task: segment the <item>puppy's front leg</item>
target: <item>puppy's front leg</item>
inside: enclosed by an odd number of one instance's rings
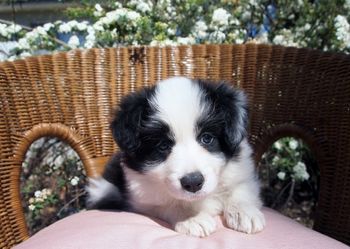
[[[188,218],[186,220],[180,221],[175,224],[175,230],[180,233],[186,234],[198,237],[204,237],[209,235],[215,231],[217,226],[216,221],[214,217],[208,213],[204,212],[201,212],[196,215]]]
[[[189,215],[184,219],[179,219],[175,224],[175,230],[178,232],[198,237],[203,237],[207,236],[216,231],[217,225],[216,217],[221,213],[223,207],[222,202],[215,198],[208,198],[204,200],[197,203],[192,203],[189,207],[192,209],[187,209],[187,211],[191,210],[191,215]]]
[[[250,184],[243,183],[235,188],[228,199],[224,208],[224,217],[228,227],[232,228],[232,229],[250,234],[259,232],[264,229],[265,223],[265,219],[263,214],[260,210],[261,206],[261,201],[259,197],[259,191],[257,187]]]

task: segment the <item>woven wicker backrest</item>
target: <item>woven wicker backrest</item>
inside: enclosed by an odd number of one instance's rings
[[[20,199],[19,181],[21,172],[21,167],[26,151],[32,142],[42,136],[56,136],[67,142],[77,151],[83,162],[89,176],[94,176],[100,173],[107,158],[117,150],[108,127],[111,111],[123,95],[140,87],[150,85],[159,80],[174,75],[182,75],[190,77],[217,80],[229,80],[246,91],[250,102],[250,136],[257,160],[275,139],[285,135],[301,137],[308,143],[316,157],[320,171],[320,192],[315,225],[315,229],[350,244],[350,56],[331,53],[324,53],[307,49],[286,48],[277,46],[247,44],[249,45],[203,45],[160,48],[156,47],[134,48],[94,49],[83,51],[78,50],[0,64],[0,248],[7,248],[26,239],[28,235]]]

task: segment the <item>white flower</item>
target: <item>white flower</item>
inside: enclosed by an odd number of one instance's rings
[[[171,36],[176,34],[176,30],[171,28],[168,28],[167,30],[167,34]]]
[[[249,11],[244,11],[244,12],[241,17],[241,20],[244,22],[246,22],[250,20],[251,18],[251,12]]]
[[[303,181],[306,180],[308,180],[310,176],[307,171],[306,166],[303,162],[298,162],[293,168],[294,175],[295,179]]]
[[[150,43],[150,46],[173,46],[178,44],[175,41],[167,39],[166,39],[162,41],[154,40]]]
[[[28,52],[22,52],[20,55],[21,59],[22,58],[28,57],[33,55],[32,54]]]
[[[29,204],[33,204],[35,202],[34,198],[31,197],[29,200]]]
[[[0,35],[7,38],[8,34],[7,25],[5,24],[0,23]]]
[[[350,9],[350,0],[346,0],[344,5],[346,9],[347,8]]]
[[[73,21],[70,21],[66,24],[68,25],[72,28],[70,29],[77,27],[79,23],[75,20],[71,20]]]
[[[94,30],[103,32],[105,30],[103,24],[102,20],[98,21],[93,25]]]
[[[128,11],[126,17],[127,15],[127,17],[129,20],[134,21],[140,18],[140,14],[134,11]]]
[[[70,182],[72,186],[76,186],[77,185],[79,181],[79,177],[75,176],[70,180]]]
[[[32,31],[37,32],[37,34],[44,36],[48,35],[47,34],[46,30],[43,28],[43,27],[39,26],[37,28]]]
[[[27,39],[25,38],[20,38],[18,41],[18,47],[21,49],[26,50],[30,49],[30,45]]]
[[[258,2],[255,0],[249,0],[249,4],[253,6],[258,6]]]
[[[277,155],[275,155],[272,160],[272,163],[275,164],[280,160],[280,157]]]
[[[178,37],[177,40],[178,44],[184,45],[188,45],[196,43],[195,42],[195,41],[193,37]]]
[[[34,195],[36,198],[40,198],[42,196],[42,192],[40,190],[36,190],[38,191],[35,191]]]
[[[14,24],[10,24],[12,25],[8,26],[8,28],[7,28],[9,33],[13,33],[11,34],[17,33],[22,30],[22,27],[20,25]]]
[[[205,22],[203,21],[197,21],[194,26],[193,34],[200,39],[203,39],[207,37],[207,32],[206,32],[208,28]]]
[[[28,206],[31,211],[35,210],[35,205],[31,204]]]
[[[46,25],[45,23],[43,27],[45,31],[48,32],[50,29],[55,27],[55,25],[51,23],[46,23]]]
[[[103,11],[104,11],[102,7],[101,8],[100,4],[96,4],[95,7],[95,11],[93,13],[94,16],[97,17],[101,17],[103,15]]]
[[[267,43],[269,42],[268,37],[268,32],[260,32],[254,39],[257,43],[261,43],[262,44]]]
[[[283,44],[285,39],[284,38],[282,35],[276,35],[273,40],[273,43],[278,45]]]
[[[73,35],[73,37],[72,35],[68,41],[68,45],[72,48],[77,48],[80,44],[79,38],[75,35]]]
[[[67,33],[71,32],[71,26],[69,24],[65,23],[64,23],[60,25],[58,31],[61,33]]]
[[[114,3],[115,7],[116,8],[122,8],[122,4],[119,2],[117,1]]]
[[[103,9],[100,4],[95,4],[95,10],[99,12],[102,12],[103,10]]]
[[[227,26],[228,25],[228,21],[231,16],[231,14],[226,11],[226,10],[222,8],[218,8],[213,12],[212,21],[213,25]]]
[[[341,15],[337,15],[336,19],[335,17],[335,21],[336,35],[338,40],[342,42],[342,47],[343,49],[347,47],[350,48],[350,25],[348,22],[346,17]]]
[[[298,141],[294,139],[293,139],[289,141],[289,144],[288,144],[291,149],[294,150],[298,147]]]
[[[225,32],[224,34],[222,31],[218,30],[216,31],[215,31],[209,35],[209,40],[212,42],[222,43],[226,38]]]
[[[286,29],[282,29],[280,32],[280,34],[276,35],[273,40],[273,43],[278,45],[289,46],[300,47],[300,45],[295,42],[294,43],[295,34],[290,30]]]
[[[95,32],[94,28],[90,27],[89,26],[87,30],[88,34],[85,38],[86,40],[85,44],[84,42],[84,47],[86,48],[90,48],[94,47],[96,39]]]
[[[150,12],[151,11],[153,7],[153,3],[151,1],[139,0],[132,0],[128,2],[128,6],[136,8],[136,10],[140,11],[142,13]]]
[[[286,173],[281,171],[281,172],[278,173],[277,176],[280,180],[285,180],[286,174]]]
[[[80,22],[82,23],[78,23],[76,27],[79,31],[83,31],[87,29],[88,25],[87,27],[87,22]]]
[[[275,143],[274,141],[273,147],[277,149],[278,150],[280,150],[282,148],[282,144],[278,141],[276,141]]]

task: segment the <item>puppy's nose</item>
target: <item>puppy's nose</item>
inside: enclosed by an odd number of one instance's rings
[[[202,188],[204,182],[204,178],[202,174],[199,172],[193,172],[183,176],[180,180],[183,189],[187,190],[186,191],[195,193],[196,192]]]

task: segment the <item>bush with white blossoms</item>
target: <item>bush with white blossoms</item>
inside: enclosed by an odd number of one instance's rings
[[[274,156],[271,162],[271,167],[278,171],[277,176],[279,180],[284,181],[288,179],[295,181],[299,181],[301,182],[309,179],[310,176],[308,172],[305,163],[301,160],[303,160],[302,156],[302,152],[304,145],[296,139],[292,138],[284,138],[275,142],[272,146],[275,151]]]
[[[67,145],[54,138],[41,138],[33,143],[27,153],[26,158],[22,166],[21,183],[21,188],[22,204],[25,208],[25,215],[30,234],[32,234],[55,221],[68,215],[79,211],[85,208],[85,199],[84,201],[85,192],[84,188],[86,183],[84,170],[81,161],[75,152]]]
[[[273,143],[271,149],[264,154],[259,168],[263,186],[262,195],[266,205],[279,210],[283,213],[294,218],[298,218],[303,217],[303,222],[312,227],[312,221],[310,217],[317,200],[318,190],[318,181],[319,173],[316,162],[312,156],[311,152],[308,147],[304,144],[302,140],[291,137],[286,137],[280,139]]]
[[[253,40],[258,43],[268,43],[299,47],[309,47],[319,49],[345,52],[350,53],[350,29],[349,24],[350,14],[349,0],[329,1],[316,1],[302,0],[294,1],[280,0],[276,1],[268,0],[257,1],[253,0],[228,1],[216,0],[212,1],[196,0],[152,0],[133,0],[129,1],[116,2],[112,4],[108,1],[96,5],[70,9],[66,12],[72,17],[83,16],[86,20],[80,21],[74,20],[67,22],[58,21],[53,23],[47,23],[30,31],[13,24],[9,25],[0,23],[0,41],[11,41],[15,42],[10,51],[0,48],[1,55],[0,60],[13,59],[24,57],[35,54],[47,53],[57,50],[66,50],[78,48],[107,47],[126,45],[169,45],[203,43],[234,43],[238,44]]]

